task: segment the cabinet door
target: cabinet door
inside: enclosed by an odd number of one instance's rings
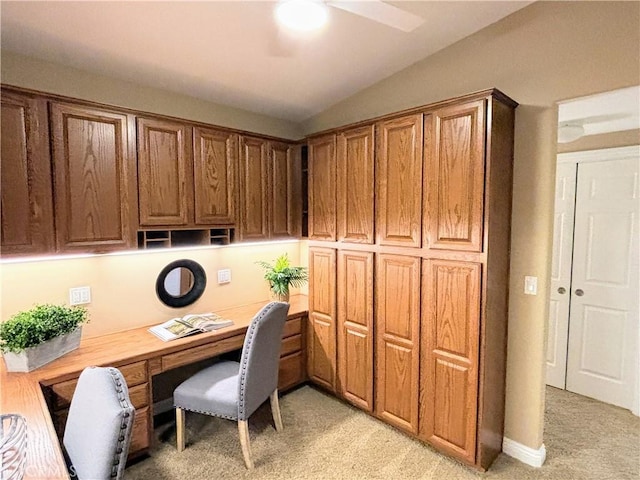
[[[376,164],[376,187],[377,191],[376,210],[376,233],[377,241],[380,245],[420,247],[421,241],[422,197],[422,115],[413,115],[379,123],[377,127]]]
[[[235,224],[235,171],[238,155],[238,135],[223,131],[194,127],[194,193],[195,223],[199,225],[224,225]]]
[[[377,259],[375,331],[376,340],[375,405],[375,414],[387,422],[411,433],[418,433],[418,390],[420,307],[420,258],[399,255],[379,254]]]
[[[339,134],[337,138],[337,199],[338,208],[337,229],[337,241],[372,244],[374,240],[374,127],[371,125],[350,130]]]
[[[309,253],[310,257],[309,262],[310,273],[309,290],[309,298],[308,363],[307,367],[310,380],[330,390],[335,392],[336,369],[336,250],[327,248],[310,248]]]
[[[309,240],[320,240],[335,241],[336,237],[336,135],[327,135],[309,140],[308,144],[309,180],[308,186],[309,190]]]
[[[51,252],[54,248],[54,232],[48,125],[46,101],[15,93],[2,92],[1,103],[1,167],[1,252],[3,256],[14,254],[31,254]]]
[[[471,463],[475,462],[478,379],[481,264],[441,260],[426,260],[423,267],[423,303],[421,375],[420,437],[446,452]]]
[[[254,241],[265,240],[269,238],[268,200],[269,196],[268,181],[269,177],[268,168],[268,141],[259,138],[247,137],[240,137],[240,151],[239,172],[240,176],[239,187],[240,197],[239,236],[240,240],[250,240]]]
[[[425,188],[427,192],[424,227],[425,245],[431,248],[482,252],[484,176],[485,100],[478,101],[444,108],[433,113],[431,121],[425,123]]]
[[[269,204],[270,238],[299,238],[301,234],[301,160],[299,147],[283,143],[271,142],[269,150],[270,176],[270,200]]]
[[[369,412],[373,410],[373,252],[357,252],[342,250],[338,254],[338,367],[338,388],[344,398],[355,405]]]
[[[51,125],[53,138],[54,186],[57,240],[58,252],[93,249],[102,251],[132,247],[135,243],[135,215],[137,206],[135,193],[136,177],[132,116],[95,109],[71,105],[51,103]]]
[[[193,204],[191,134],[191,128],[184,124],[165,120],[138,118],[138,161],[140,216],[140,226],[164,225],[169,226],[184,226],[193,221]]]

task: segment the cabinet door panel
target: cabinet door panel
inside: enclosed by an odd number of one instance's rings
[[[336,311],[335,305],[336,293],[336,251],[332,249],[320,248],[310,248],[309,315],[308,368],[309,379],[332,391],[335,391],[336,379]]]
[[[380,245],[421,247],[422,191],[422,115],[410,116],[379,123],[377,127],[376,170],[377,193],[376,202],[376,233],[377,241]]]
[[[136,203],[132,188],[135,184],[135,170],[129,145],[129,127],[132,117],[122,114],[76,106],[51,103],[51,124],[53,135],[53,155],[55,178],[54,186],[58,251],[67,251],[92,249],[107,250],[132,247],[134,240],[130,209],[135,209]]]
[[[336,135],[328,135],[309,140],[308,145],[309,179],[308,187],[309,191],[309,238],[313,240],[320,240],[335,241],[336,237]]]
[[[418,388],[420,309],[420,258],[414,257],[384,254],[379,254],[377,259],[376,278],[376,311],[375,315],[376,359],[375,388],[376,394],[375,409],[376,415],[389,423],[412,433],[418,433]]]
[[[481,264],[441,260],[424,261],[423,272],[423,315],[421,381],[423,391],[421,397],[420,437],[453,455],[469,462],[475,462],[477,400],[478,386],[479,329]]]
[[[49,138],[46,101],[28,96],[3,92],[1,99],[1,151],[0,155],[1,167],[1,252],[3,256],[14,254],[30,254],[51,252],[54,248],[54,233]]]
[[[263,139],[248,137],[241,137],[240,144],[240,211],[239,236],[241,240],[265,240],[269,238],[268,202],[269,197],[268,182],[269,177],[268,166],[268,142]]]
[[[428,192],[426,214],[428,220],[424,223],[426,244],[431,248],[472,251],[477,252],[482,251],[483,204],[484,186],[484,149],[485,101],[483,100],[456,106],[448,107],[434,112],[431,125],[425,125],[425,153],[425,166],[426,188]]]
[[[337,237],[338,241],[372,244],[374,239],[374,126],[366,126],[347,131],[338,135],[337,144],[337,196],[338,208]]]
[[[238,150],[238,135],[216,130],[194,127],[194,187],[195,223],[202,225],[218,225],[233,224],[235,220],[235,169],[237,164]]]
[[[270,212],[270,238],[299,238],[301,229],[301,215],[300,208],[302,200],[301,195],[301,160],[299,147],[277,142],[271,142],[269,155],[270,161],[270,189],[271,195],[269,204]]]
[[[191,147],[191,128],[184,124],[162,120],[138,118],[138,168],[139,176],[140,226],[165,225],[179,226],[188,224],[193,221],[192,204],[193,206]]]
[[[338,382],[339,389],[343,397],[355,405],[367,411],[372,411],[373,405],[373,252],[364,252],[339,251],[338,258],[338,366],[339,373]]]

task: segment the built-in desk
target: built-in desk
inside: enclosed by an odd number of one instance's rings
[[[65,414],[79,375],[86,366],[115,366],[121,369],[128,383],[132,402],[137,409],[131,452],[140,453],[149,448],[152,437],[152,411],[151,384],[153,375],[184,365],[242,348],[246,330],[252,318],[266,302],[217,311],[221,316],[234,320],[234,325],[214,332],[201,334],[165,343],[147,331],[148,326],[103,336],[82,340],[80,348],[41,368],[29,373],[6,373],[4,362],[0,360],[0,413],[20,413],[26,418],[28,426],[28,446],[25,479],[69,479],[57,434],[64,425]],[[309,308],[306,295],[291,296],[289,317],[284,330],[281,353],[279,387],[285,389],[305,381],[304,319]]]

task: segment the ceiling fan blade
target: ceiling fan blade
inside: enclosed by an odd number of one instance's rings
[[[367,0],[365,1],[326,1],[327,5],[344,10],[394,28],[407,32],[411,32],[424,23],[424,19],[414,14],[378,0]]]

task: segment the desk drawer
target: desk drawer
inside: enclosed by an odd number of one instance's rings
[[[59,410],[68,407],[74,394],[78,378],[55,384],[50,387],[53,393],[52,397],[54,410]],[[141,384],[146,385],[147,380],[146,361],[136,363],[118,367],[125,379],[131,391],[131,387]]]
[[[302,349],[302,336],[299,334],[294,336],[289,337],[282,340],[280,355],[280,357],[284,357],[290,354]]]
[[[283,333],[282,337],[283,339],[297,334],[301,334],[302,330],[302,318],[296,318],[291,320],[286,321],[283,329]]]
[[[280,391],[284,391],[302,383],[305,379],[305,373],[303,352],[298,352],[280,359],[279,366],[278,388]]]
[[[133,427],[131,442],[129,450],[129,457],[141,451],[148,449],[150,445],[149,440],[150,436],[149,427],[150,423],[149,414],[150,413],[149,406],[141,409],[136,409]]]
[[[212,357],[224,353],[242,348],[244,341],[244,335],[240,335],[220,340],[204,345],[162,356],[162,372]]]

